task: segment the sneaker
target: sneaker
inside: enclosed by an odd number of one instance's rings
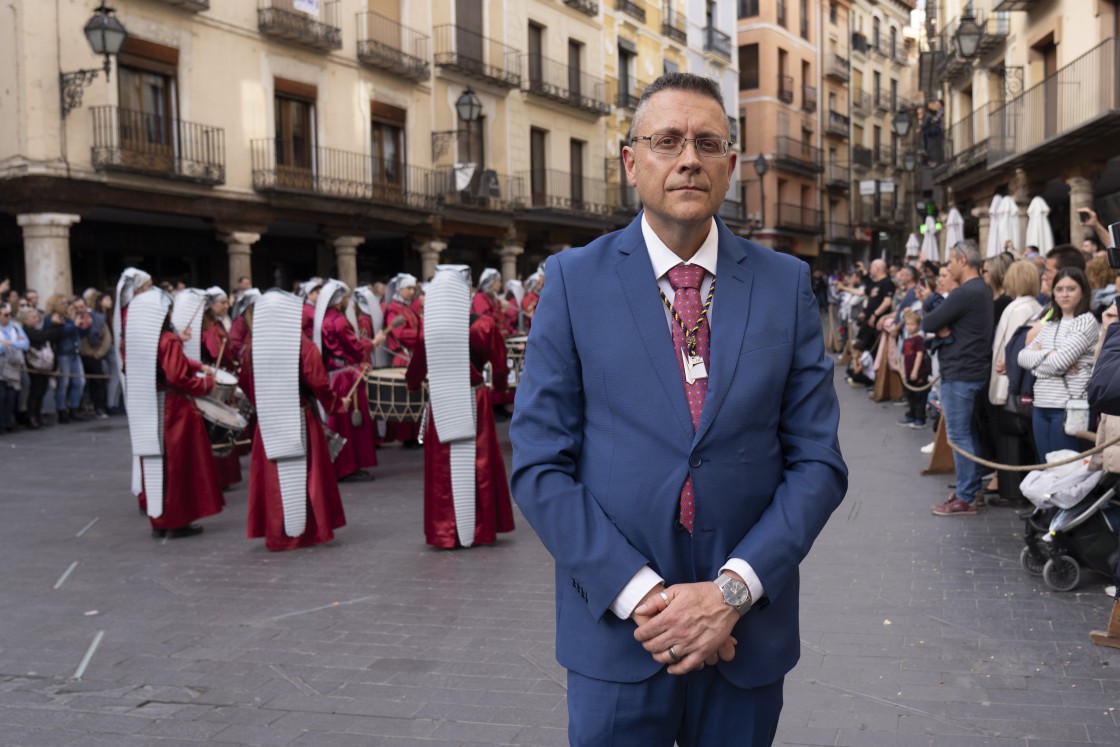
[[[942,503],[934,505],[931,510],[932,514],[936,516],[953,516],[957,515],[968,516],[973,516],[978,514],[978,508],[973,504],[967,503],[960,499],[953,492],[948,500]]]
[[[924,454],[932,454],[936,442],[930,442],[930,443],[920,448],[920,452]]]
[[[922,429],[926,428],[926,421],[922,420],[913,420],[909,423],[909,427],[913,429]]]
[[[108,414],[104,411],[96,411],[95,416],[96,419],[101,420],[108,419]]]
[[[909,406],[909,401],[906,397],[902,397],[902,398],[894,400],[893,403],[894,406]]]
[[[902,427],[912,427],[912,425],[915,421],[911,418],[906,417],[896,421],[896,425]]]

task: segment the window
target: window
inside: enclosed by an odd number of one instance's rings
[[[543,40],[544,28],[530,22],[528,29],[528,60],[530,87],[539,91],[543,85]]]
[[[898,81],[894,79],[890,79],[890,111],[894,112],[898,110]]]
[[[570,161],[571,165],[570,188],[572,207],[579,208],[584,203],[584,162],[585,142],[575,139],[570,139]]]
[[[838,8],[837,3],[834,1],[830,2],[829,11],[829,17],[830,23],[834,25],[838,23]]]
[[[759,0],[738,0],[738,18],[744,18],[759,16]]]
[[[164,170],[172,167],[174,155],[173,121],[175,117],[178,50],[129,37],[118,57],[119,127],[121,157],[126,163]]]
[[[892,58],[896,58],[897,54],[897,28],[891,25],[889,32],[889,53]]]
[[[786,26],[786,5],[785,0],[777,0],[776,6],[777,12],[777,23],[782,26]]]
[[[546,143],[546,131],[531,127],[530,134],[531,197],[533,206],[544,206],[548,203],[547,184]]]
[[[573,96],[577,96],[581,95],[582,89],[581,76],[582,78],[582,64],[583,44],[575,40],[569,39],[568,44],[568,85],[569,93]]]
[[[873,18],[872,41],[871,47],[877,50],[880,48],[880,19],[877,17]]]
[[[679,64],[675,62],[665,59],[663,62],[663,73],[674,73],[679,72]]]
[[[881,140],[882,130],[881,126],[875,125],[873,128],[873,141],[872,148],[875,160],[879,161],[882,154],[882,144]]]
[[[746,90],[757,89],[759,85],[759,44],[754,44],[739,46],[739,90]]]
[[[278,183],[283,186],[307,189],[311,187],[312,170],[314,166],[314,110],[317,97],[317,87],[276,77],[274,81],[275,157]]]
[[[873,98],[875,106],[878,107],[882,102],[881,79],[881,75],[877,70],[873,74]]]
[[[808,0],[800,0],[799,18],[800,26],[800,34],[802,38],[809,39],[809,21]]]
[[[403,176],[403,138],[406,121],[406,113],[403,109],[379,102],[372,102],[371,107],[371,154],[373,162],[373,179],[375,184],[401,185]]]
[[[632,71],[636,54],[620,46],[618,52],[618,106],[632,108],[637,104],[637,97],[633,96]]]
[[[892,131],[890,138],[890,160],[892,165],[898,165],[898,146],[897,137]]]

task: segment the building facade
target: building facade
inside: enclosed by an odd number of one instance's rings
[[[735,20],[731,2],[661,2],[655,7],[621,0],[456,0],[452,3],[399,0],[271,0],[211,4],[210,0],[120,0],[113,5],[129,37],[106,71],[81,34],[95,3],[15,1],[10,21],[0,33],[0,221],[0,274],[46,295],[89,285],[107,289],[126,265],[142,265],[158,278],[182,279],[190,285],[232,285],[243,275],[264,288],[319,274],[354,282],[407,270],[428,278],[438,261],[500,267],[506,278],[530,273],[547,254],[586,242],[631,220],[639,208],[617,165],[635,97],[669,65],[714,76],[730,95],[738,77],[729,43]],[[741,228],[741,210],[729,192],[728,223]],[[620,74],[620,50],[634,50]]]

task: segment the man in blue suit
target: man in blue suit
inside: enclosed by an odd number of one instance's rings
[[[638,191],[645,210],[628,228],[547,260],[545,285],[530,334],[512,427],[514,497],[556,562],[557,660],[568,669],[569,739],[576,745],[770,745],[782,706],[782,682],[799,657],[798,566],[847,489],[847,472],[837,442],[838,408],[808,267],[798,260],[735,237],[716,216],[736,162],[721,95],[713,80],[672,72],[647,87],[633,117],[630,144],[622,150],[627,179]]]

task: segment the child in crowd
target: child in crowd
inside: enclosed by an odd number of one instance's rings
[[[925,387],[929,381],[931,370],[930,355],[926,352],[925,342],[920,332],[921,317],[916,311],[906,311],[903,316],[907,335],[902,347],[904,375],[907,387],[923,389],[919,391],[906,390],[908,409],[905,417],[896,424],[916,429],[925,428],[928,391]]]
[[[854,337],[851,341],[851,362],[847,370],[847,381],[849,385],[854,387],[863,386],[870,386],[874,385],[875,375],[873,357],[866,349],[864,342]]]

